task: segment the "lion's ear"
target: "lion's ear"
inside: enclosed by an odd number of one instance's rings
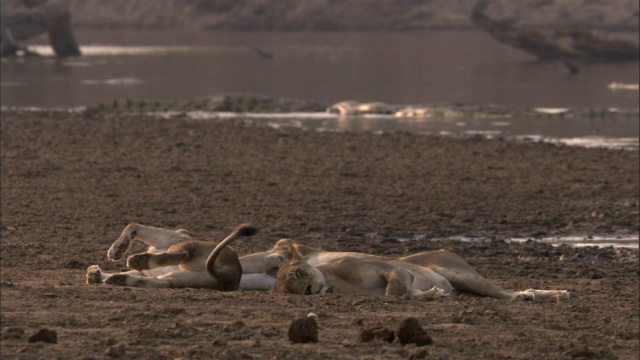
[[[285,238],[284,238],[279,240],[278,240],[274,246],[273,249],[276,249],[281,247],[285,247],[296,243],[295,242],[293,239]]]
[[[288,246],[289,254],[289,263],[294,263],[299,262],[304,260],[303,256],[300,254],[296,246],[294,245],[290,245]]]

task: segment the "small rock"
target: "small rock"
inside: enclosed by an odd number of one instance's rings
[[[300,318],[293,320],[289,328],[288,332],[288,336],[289,340],[295,343],[301,343],[318,342],[318,334],[317,325],[315,317],[300,317]]]
[[[7,327],[2,330],[2,333],[1,338],[4,339],[21,339],[24,335],[24,331],[22,328],[16,327]]]
[[[218,346],[226,346],[228,342],[228,341],[227,337],[223,335],[219,335],[213,342],[213,345]]]
[[[125,354],[125,345],[121,343],[120,344],[114,345],[108,348],[105,352],[106,355],[113,358],[120,358],[124,356]]]
[[[29,337],[28,342],[31,343],[41,341],[48,343],[57,343],[57,332],[54,330],[49,330],[45,328],[40,330],[36,333]]]
[[[426,359],[428,355],[428,351],[425,349],[418,349],[418,350],[410,354],[408,358],[409,360],[413,360]]]
[[[411,343],[414,343],[418,346],[422,346],[432,344],[433,342],[432,338],[430,337],[422,327],[417,319],[413,317],[410,317],[405,319],[400,323],[396,332],[399,340],[404,345]]]
[[[391,343],[395,339],[395,335],[394,331],[388,329],[381,326],[373,326],[366,328],[361,328],[360,330],[359,337],[360,341],[365,342],[369,342],[375,339],[379,339]]]

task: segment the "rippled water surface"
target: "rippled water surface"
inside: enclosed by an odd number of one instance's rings
[[[572,76],[559,62],[540,62],[523,52],[500,44],[482,32],[464,31],[401,32],[397,33],[355,32],[185,32],[116,30],[110,31],[83,31],[77,32],[84,56],[65,60],[53,59],[45,38],[36,39],[31,46],[46,56],[41,58],[2,59],[1,100],[3,106],[66,107],[84,106],[124,98],[163,100],[184,100],[231,92],[244,92],[317,101],[329,104],[344,100],[381,101],[393,104],[464,103],[525,107],[638,108],[638,87],[620,88],[610,84],[638,84],[638,62],[594,63],[579,63],[580,73]],[[277,126],[299,125],[324,130],[375,131],[406,131],[443,134],[474,134],[541,139],[582,146],[606,146],[638,148],[638,118],[612,120],[596,119],[441,119],[400,120],[388,117],[318,118],[302,117],[295,120],[282,116],[268,121]]]
[[[382,101],[401,104],[463,102],[472,103],[492,103],[511,106],[578,107],[638,107],[638,91],[609,89],[609,83],[638,83],[638,62],[579,64],[582,73],[572,76],[557,62],[542,63],[525,53],[500,44],[481,32],[461,31],[406,32],[396,33],[354,32],[264,32],[258,33],[139,31],[116,30],[112,31],[79,31],[77,35],[85,56],[61,61],[50,58],[2,61],[3,105],[56,106],[80,106],[115,98],[185,99],[233,91],[315,100],[330,103],[349,99],[363,101]],[[139,83],[131,84],[126,82],[89,86],[86,81],[105,81],[110,79],[138,79]],[[51,53],[46,45],[35,49]],[[44,37],[35,43],[46,44]]]

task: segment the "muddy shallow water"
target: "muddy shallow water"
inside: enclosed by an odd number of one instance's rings
[[[639,343],[638,251],[631,249],[557,246],[532,241],[506,242],[510,238],[542,239],[555,236],[594,235],[626,236],[636,234],[639,226],[639,152],[580,148],[541,143],[413,135],[409,134],[327,133],[247,124],[243,121],[209,122],[177,117],[169,120],[140,115],[84,115],[79,113],[2,111],[1,129],[1,294],[2,358],[33,359],[45,358],[252,359],[385,359],[418,358],[426,353],[433,359],[504,358],[518,359],[545,358],[637,359]],[[541,288],[570,290],[573,298],[563,303],[508,302],[465,295],[432,301],[343,295],[292,296],[268,292],[222,292],[185,289],[145,290],[83,284],[86,266],[96,263],[111,271],[125,267],[124,262],[108,263],[105,252],[126,224],[133,222],[170,228],[186,228],[203,239],[218,240],[239,223],[252,222],[261,230],[257,236],[232,244],[241,255],[266,249],[283,236],[326,249],[398,255],[449,247],[467,259],[479,272],[502,286],[516,289]],[[363,343],[358,340],[359,325],[379,324],[392,329],[408,315],[417,318],[435,342],[425,347],[378,342]],[[317,314],[320,327],[318,344],[291,344],[286,337],[290,321],[311,311]],[[57,332],[57,344],[29,343],[27,338],[44,327]],[[447,240],[455,236],[486,239],[470,242]]]
[[[544,116],[532,117],[526,116],[482,117],[463,116],[450,118],[426,117],[401,118],[393,115],[379,115],[343,116],[325,113],[280,113],[276,114],[254,113],[218,113],[196,111],[185,113],[188,117],[201,120],[240,119],[244,121],[277,128],[297,128],[325,132],[361,132],[380,133],[407,132],[415,134],[466,137],[475,135],[487,138],[501,138],[511,140],[539,141],[583,147],[599,147],[634,150],[638,151],[640,122],[637,116],[603,117],[558,117]],[[166,112],[157,115],[169,118],[176,115],[183,115],[184,112]]]

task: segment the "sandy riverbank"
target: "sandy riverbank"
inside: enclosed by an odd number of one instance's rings
[[[137,115],[95,115],[3,111],[1,124],[2,256],[2,328],[17,327],[26,332],[22,339],[2,339],[3,358],[105,358],[123,345],[123,358],[222,358],[289,359],[405,358],[420,351],[414,346],[358,342],[358,320],[394,328],[405,316],[416,316],[435,340],[426,348],[433,359],[492,358],[636,358],[639,349],[638,252],[627,250],[558,247],[533,243],[507,244],[502,239],[513,236],[638,233],[639,160],[637,151],[592,149],[480,139],[458,139],[402,134],[331,134],[246,126],[240,121],[224,123],[175,119],[163,120]],[[132,222],[171,228],[186,228],[205,239],[218,240],[237,224],[249,221],[261,229],[259,236],[233,244],[241,254],[263,250],[284,236],[327,249],[361,251],[379,254],[405,254],[451,246],[483,274],[504,287],[568,289],[575,297],[560,304],[514,303],[466,296],[430,301],[332,295],[303,297],[266,293],[223,293],[201,290],[147,290],[85,285],[85,266],[97,263],[112,271],[124,267],[124,263],[107,263],[106,250],[125,225]],[[285,338],[289,321],[312,310],[319,315],[320,343],[294,346]],[[59,344],[27,343],[27,337],[41,328],[56,329]],[[452,235],[483,236],[494,239],[483,244],[435,241]],[[221,334],[229,340],[224,346],[212,342]],[[418,241],[398,242],[415,234],[423,235]]]

